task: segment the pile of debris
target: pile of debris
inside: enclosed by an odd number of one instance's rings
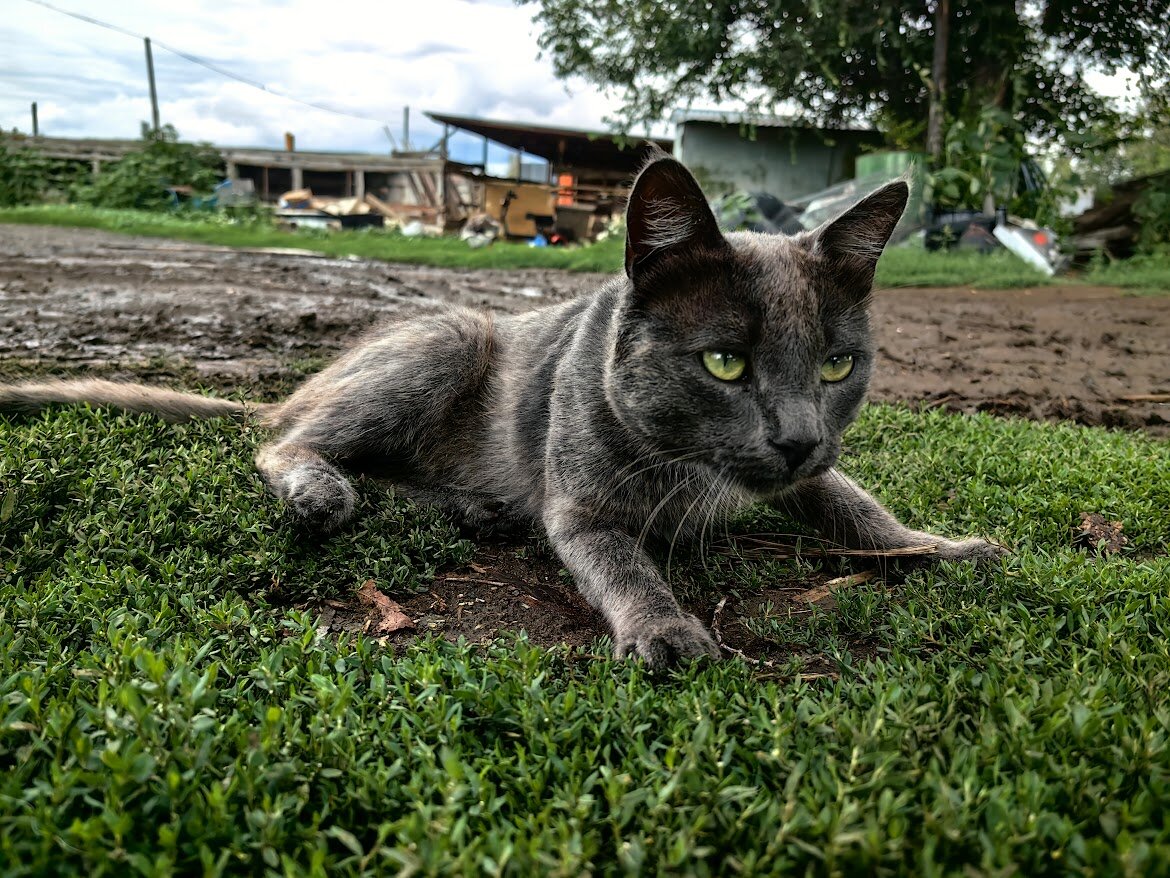
[[[1126,258],[1134,254],[1141,223],[1134,212],[1134,207],[1148,189],[1154,186],[1167,186],[1170,182],[1170,171],[1164,171],[1114,184],[1105,199],[1096,198],[1092,207],[1073,220],[1074,232],[1073,239],[1078,259],[1086,259],[1101,251],[1114,258]]]
[[[380,228],[391,227],[416,236],[423,234],[438,234],[442,231],[437,228],[429,229],[416,220],[404,219],[401,212],[382,200],[368,193],[361,197],[348,197],[344,198],[315,196],[309,188],[288,191],[280,197],[275,215],[279,224],[289,228],[319,228],[333,230],[346,230],[373,227]]]

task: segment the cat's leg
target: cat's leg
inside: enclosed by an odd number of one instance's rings
[[[698,619],[682,610],[657,567],[633,537],[618,529],[598,525],[570,504],[550,502],[544,517],[546,530],[554,549],[573,577],[582,596],[604,615],[612,630],[618,657],[639,656],[652,666],[669,666],[683,660],[703,656],[718,658],[719,651],[710,634]]]
[[[832,469],[816,477],[801,482],[771,503],[794,518],[811,526],[835,543],[848,548],[878,552],[913,547],[932,547],[931,557],[940,560],[991,560],[1008,554],[1004,548],[979,538],[971,538],[957,541],[905,527],[886,509],[858,485],[839,472]]]
[[[255,462],[267,485],[307,525],[329,533],[351,518],[358,497],[344,470],[371,471],[393,477],[415,467],[442,469],[445,459],[458,457],[460,444],[467,442],[468,420],[481,406],[482,383],[490,363],[492,347],[492,323],[490,315],[456,309],[401,323],[370,339],[309,380],[269,417],[270,424],[284,431],[276,441],[259,449]]]

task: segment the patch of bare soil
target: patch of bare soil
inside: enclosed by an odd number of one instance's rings
[[[1170,302],[1167,298],[1126,296],[1113,289],[1082,286],[1054,286],[1008,291],[969,290],[960,288],[885,290],[877,293],[873,308],[880,355],[869,398],[881,401],[894,400],[964,412],[982,411],[1041,420],[1069,420],[1084,424],[1144,430],[1156,435],[1170,436]]]
[[[553,271],[466,271],[329,258],[303,251],[259,252],[122,236],[92,230],[0,225],[0,361],[18,360],[67,371],[120,364],[135,372],[144,362],[163,361],[186,364],[211,383],[228,386],[279,376],[305,360],[328,359],[380,320],[435,309],[448,303],[512,313],[571,296],[597,283],[600,278]]]
[[[269,396],[293,384],[305,370],[334,355],[377,321],[454,303],[514,314],[600,285],[605,276],[542,271],[468,271],[335,259],[301,253],[252,252],[80,230],[0,225],[0,375],[9,380],[34,373],[93,372],[180,384],[192,381]],[[913,289],[877,291],[873,312],[881,353],[870,395],[875,400],[1109,425],[1170,436],[1170,309],[1165,298],[1128,297],[1115,290],[1056,285],[1028,290]],[[414,627],[386,634],[390,642],[429,631],[483,642],[502,630],[524,628],[534,643],[584,645],[605,632],[603,622],[564,580],[555,559],[525,556],[522,546],[484,541],[473,567],[439,574],[428,595],[393,596]],[[801,655],[798,645],[779,648],[752,635],[750,619],[766,613],[796,619],[811,611],[801,593],[829,582],[828,573],[743,599],[733,596],[717,611],[720,594],[689,608],[707,623],[716,622],[725,646],[767,666]],[[333,630],[365,629],[375,617],[369,606],[321,607],[324,626]],[[802,663],[813,674],[823,660],[811,654]]]
[[[351,601],[329,601],[311,608],[319,614],[318,629],[322,636],[346,631],[381,636],[388,646],[403,646],[426,634],[484,645],[504,631],[524,631],[530,643],[547,648],[564,644],[581,651],[608,633],[604,620],[580,596],[555,558],[529,541],[497,541],[481,543],[474,559],[462,569],[439,572],[426,593],[381,595],[373,602],[368,594],[374,583],[365,583]],[[795,669],[804,678],[834,677],[838,671],[833,661],[801,644],[755,633],[771,619],[792,625],[796,631],[816,610],[833,611],[836,594],[871,580],[874,571],[842,576],[819,572],[786,582],[781,581],[749,594],[714,594],[683,601],[685,607],[710,627],[725,656],[736,656],[766,672]],[[856,661],[875,654],[878,647],[862,637],[849,644]]]

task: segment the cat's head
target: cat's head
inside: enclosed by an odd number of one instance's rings
[[[620,421],[653,447],[694,461],[752,491],[768,494],[833,466],[840,452],[840,434],[856,416],[865,394],[876,354],[866,311],[877,262],[906,205],[909,189],[902,179],[886,185],[818,229],[792,237],[751,233],[722,233],[695,179],[681,163],[658,153],[638,176],[629,199],[625,264],[628,281],[616,321],[606,375],[606,393]]]

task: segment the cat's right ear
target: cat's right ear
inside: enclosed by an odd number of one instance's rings
[[[840,277],[846,280],[856,289],[868,290],[874,279],[877,263],[906,207],[910,191],[907,179],[901,178],[879,188],[858,202],[843,213],[811,233],[814,249],[826,258]]]
[[[697,249],[717,250],[729,246],[721,233],[714,216],[696,180],[684,165],[664,152],[656,150],[635,181],[629,197],[627,209],[627,234],[625,252],[625,268],[627,276],[636,284],[649,268],[673,254],[691,252]]]

